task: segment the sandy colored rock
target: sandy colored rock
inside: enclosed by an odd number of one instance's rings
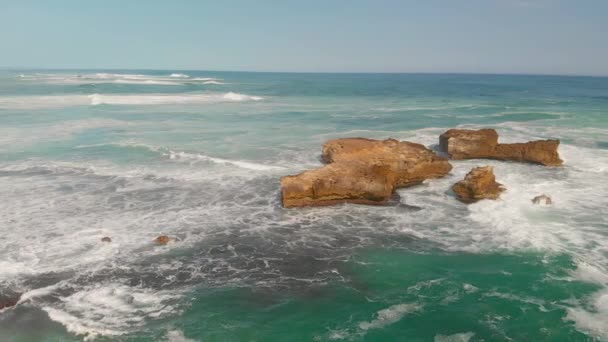
[[[110,237],[104,237],[100,240],[103,242],[109,243],[113,241],[112,240]]]
[[[535,163],[550,166],[557,166],[563,163],[559,156],[558,150],[559,144],[559,140],[546,140],[532,141],[525,143],[502,144],[498,143],[498,135],[496,131],[492,129],[471,130],[459,129],[451,129],[441,135],[439,140],[441,149],[449,154],[452,159],[474,159],[478,158],[506,160]]]
[[[496,182],[492,166],[486,166],[473,168],[462,181],[457,182],[452,188],[458,199],[463,202],[468,203],[472,203],[484,199],[497,199],[505,189],[501,184]]]
[[[395,139],[377,140],[362,138],[347,138],[327,141],[323,146],[322,157],[325,162],[339,164],[354,161],[363,162],[367,164],[388,166],[395,177],[396,187],[404,187],[422,182],[426,179],[442,177],[453,168],[446,159],[437,155],[423,145],[405,141],[401,142]]]
[[[426,179],[441,177],[448,173],[452,168],[448,161],[422,145],[390,139],[382,141],[362,138],[348,138],[328,141],[323,147],[322,158],[328,165],[317,169],[306,171],[294,176],[286,176],[281,179],[282,202],[284,207],[319,206],[343,203],[372,204],[382,204],[389,200],[396,188],[418,184]]]
[[[154,240],[156,244],[161,245],[165,245],[172,241],[173,239],[165,235],[161,235]]]
[[[532,203],[534,204],[543,205],[549,205],[553,204],[552,198],[549,196],[545,194],[543,194],[538,196],[537,196],[532,199]]]

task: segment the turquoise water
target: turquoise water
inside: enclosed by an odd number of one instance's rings
[[[0,300],[22,294],[18,306],[0,311],[0,341],[398,341],[608,341],[608,78],[537,76],[393,74],[296,74],[185,71],[58,71],[0,71]],[[320,149],[325,140],[341,137],[393,138],[415,141],[436,149],[439,134],[451,127],[495,127],[504,143],[549,138],[561,139],[560,153],[566,164],[560,168],[484,160],[455,161],[449,176],[399,191],[404,207],[345,206],[282,210],[279,195],[279,177],[319,166]],[[497,179],[508,188],[499,201],[483,201],[468,206],[453,199],[449,187],[478,165],[494,165]],[[551,206],[533,206],[530,199],[545,192],[556,202]],[[155,246],[152,240],[163,233],[178,239],[167,246]],[[113,243],[100,243],[103,236],[111,236]]]

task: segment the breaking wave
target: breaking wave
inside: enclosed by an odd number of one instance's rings
[[[237,93],[233,92],[225,93],[193,93],[171,94],[144,94],[122,95],[102,94],[80,95],[44,96],[26,96],[0,97],[0,109],[17,109],[21,110],[30,109],[46,109],[61,108],[73,106],[102,105],[100,104],[119,105],[146,105],[187,104],[208,104],[228,102],[262,101],[263,97]]]

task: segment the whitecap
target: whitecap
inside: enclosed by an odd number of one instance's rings
[[[229,92],[223,95],[223,99],[234,101],[247,101],[251,100],[256,101],[262,100],[264,98],[257,96],[253,96],[231,92]]]
[[[589,308],[581,307],[567,308],[567,315],[564,320],[569,321],[573,321],[578,330],[585,332],[601,339],[605,339],[608,338],[608,289],[605,289],[593,295],[590,299]]]
[[[171,330],[167,332],[166,337],[166,341],[169,342],[196,342],[196,340],[185,337],[184,333],[180,330]]]
[[[360,329],[365,330],[381,328],[387,325],[395,323],[402,319],[402,317],[410,313],[415,312],[421,310],[422,306],[417,304],[397,304],[385,309],[378,311],[376,315],[376,318],[370,321],[362,322],[358,325]]]
[[[268,165],[261,164],[245,161],[235,160],[231,160],[219,158],[212,157],[200,154],[183,152],[179,152],[169,151],[167,156],[171,159],[178,160],[200,160],[207,161],[219,164],[227,165],[231,165],[251,170],[260,171],[281,170],[285,170],[285,168],[280,166]]]
[[[154,290],[127,286],[120,284],[109,283],[89,286],[63,298],[57,304],[41,307],[47,313],[51,319],[64,325],[69,332],[83,336],[87,339],[93,339],[100,335],[107,336],[121,336],[144,325],[147,320],[162,318],[176,311],[175,302],[180,296],[179,292]]]
[[[97,105],[105,104],[112,105],[155,105],[178,104],[207,104],[227,102],[260,101],[262,97],[229,92],[224,94],[219,93],[208,93],[198,94],[188,93],[172,95],[164,94],[128,95],[115,95],[95,94],[89,95],[90,105]]]
[[[465,332],[463,333],[458,333],[450,335],[443,335],[439,334],[434,337],[434,341],[437,342],[467,342],[476,334],[472,332]]]

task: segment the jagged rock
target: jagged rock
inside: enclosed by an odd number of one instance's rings
[[[11,307],[16,306],[19,301],[21,297],[21,294],[15,293],[14,293],[10,295],[1,295],[0,293],[0,310]]]
[[[452,188],[458,199],[463,202],[468,203],[472,203],[484,199],[497,199],[505,189],[501,184],[496,182],[492,166],[486,166],[473,168],[462,181],[457,182]]]
[[[165,245],[172,241],[173,241],[173,239],[165,235],[161,235],[154,240],[156,244],[161,245]]]
[[[543,194],[538,196],[537,196],[532,199],[533,204],[549,205],[553,204],[552,198],[549,196],[545,194]]]
[[[502,144],[498,143],[498,133],[493,129],[468,130],[462,129],[450,129],[441,135],[439,140],[441,149],[449,154],[452,159],[474,159],[479,158],[505,160],[528,162],[551,166],[557,166],[563,163],[559,156],[558,152],[559,140],[546,140],[532,141],[525,143]]]
[[[109,243],[113,241],[112,240],[110,237],[104,237],[100,240],[103,242]]]
[[[343,203],[372,204],[382,204],[389,200],[396,188],[418,184],[426,179],[441,177],[448,173],[452,167],[446,159],[437,155],[422,145],[390,139],[380,141],[362,138],[348,138],[328,141],[323,147],[322,158],[328,165],[317,169],[306,171],[294,176],[286,176],[281,179],[282,202],[284,207],[319,206]]]

